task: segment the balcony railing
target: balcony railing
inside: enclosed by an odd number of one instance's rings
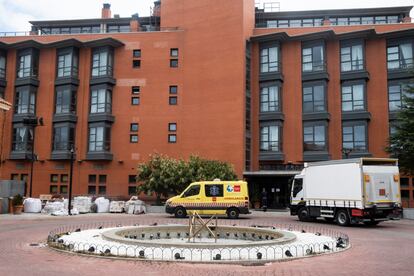
[[[414,68],[414,62],[413,58],[406,58],[408,59],[390,60],[387,63],[387,65],[388,71],[397,70],[410,70]]]

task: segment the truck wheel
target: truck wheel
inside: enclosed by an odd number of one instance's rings
[[[298,212],[298,217],[300,221],[305,222],[310,220],[308,209],[305,207],[301,208]]]
[[[185,218],[187,215],[185,208],[181,207],[177,207],[175,210],[174,214],[176,218]]]
[[[350,223],[350,219],[347,211],[345,210],[339,210],[336,214],[336,215],[335,219],[337,224],[340,226],[348,226]]]
[[[239,210],[236,208],[229,208],[227,211],[227,215],[229,219],[237,219],[239,216]]]

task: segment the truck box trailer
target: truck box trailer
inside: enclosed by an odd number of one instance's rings
[[[322,217],[329,221],[334,221],[338,224],[344,226],[349,224],[362,222],[373,226],[384,220],[399,219],[402,211],[401,205],[398,160],[385,158],[357,158],[353,159],[336,160],[323,162],[306,163],[301,173],[295,176],[292,184],[290,208],[291,215],[297,215],[302,222]]]

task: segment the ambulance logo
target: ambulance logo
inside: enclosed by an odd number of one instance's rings
[[[227,185],[227,192],[233,192],[233,187],[231,185]]]

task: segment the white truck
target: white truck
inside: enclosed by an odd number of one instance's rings
[[[345,226],[350,224],[362,222],[368,225],[375,225],[382,221],[395,219],[399,219],[402,211],[401,205],[398,160],[385,158],[358,158],[340,160],[306,163],[300,174],[295,176],[292,184],[290,208],[291,215],[297,215],[301,221],[310,221],[322,216],[328,221],[335,221],[338,225]]]

